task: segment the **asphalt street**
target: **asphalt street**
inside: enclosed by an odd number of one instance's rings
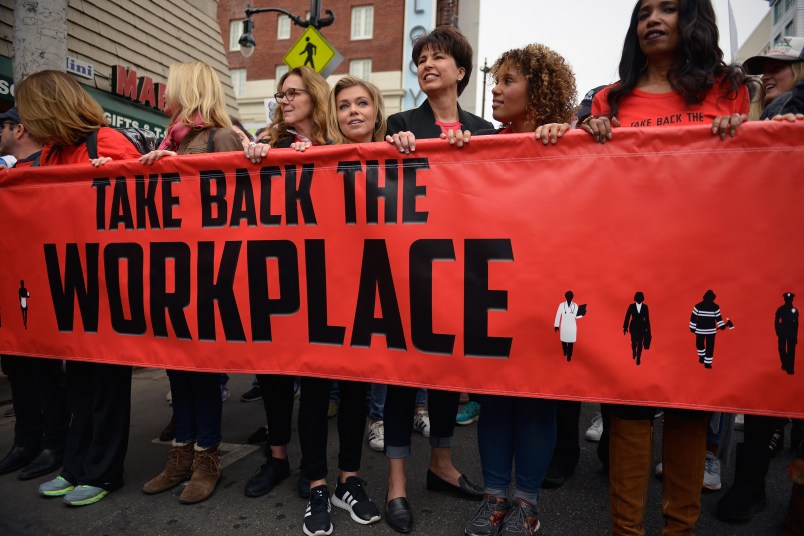
[[[0,477],[0,536],[74,535],[301,535],[306,502],[295,495],[300,455],[296,434],[288,449],[293,475],[270,493],[262,498],[246,498],[242,492],[247,479],[265,461],[262,449],[246,443],[246,438],[265,421],[262,402],[242,403],[238,397],[250,388],[250,376],[231,376],[229,384],[232,397],[224,403],[223,422],[224,443],[223,476],[214,495],[202,504],[187,506],[178,503],[181,486],[157,496],[147,496],[140,491],[143,484],[162,470],[170,447],[156,437],[169,420],[172,411],[164,399],[169,386],[164,370],[139,369],[134,372],[132,390],[132,422],[125,476],[126,485],[96,504],[80,508],[69,508],[58,499],[45,499],[37,495],[37,486],[48,478],[20,482],[14,473]],[[595,453],[595,444],[581,439],[581,459],[575,474],[559,489],[542,491],[540,514],[542,535],[605,535],[610,533],[608,487]],[[747,525],[726,525],[715,518],[715,504],[733,480],[733,462],[723,469],[723,490],[702,495],[703,510],[696,531],[698,535],[755,536],[777,535],[786,514],[791,486],[784,469],[794,456],[788,445],[772,461],[768,482],[768,506]],[[463,526],[478,504],[424,490],[428,450],[427,439],[414,433],[413,454],[408,466],[408,491],[415,518],[414,534],[433,536],[463,534]],[[476,424],[455,429],[454,464],[476,482],[482,481],[477,448]],[[379,506],[383,503],[387,470],[384,456],[365,447],[361,475],[368,483],[367,491]],[[334,535],[387,536],[398,534],[383,522],[368,526],[356,525],[346,512],[333,507]],[[651,479],[646,517],[646,534],[661,534],[661,481]],[[14,418],[2,416],[8,406],[0,406],[0,456],[12,447]],[[329,480],[334,483],[337,464],[337,435],[335,418],[330,419]],[[580,426],[582,436],[597,405],[584,403]],[[655,460],[660,460],[661,419],[657,420]]]

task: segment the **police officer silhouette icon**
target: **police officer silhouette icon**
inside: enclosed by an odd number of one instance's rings
[[[793,300],[795,296],[792,292],[786,292],[783,296],[784,304],[777,309],[774,322],[775,331],[778,339],[778,350],[781,362],[781,368],[790,375],[794,375],[795,348],[797,341],[799,315],[799,311],[793,305]]]

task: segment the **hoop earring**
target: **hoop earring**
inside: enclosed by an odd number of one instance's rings
[[[646,56],[645,61],[641,68],[641,71],[645,71],[647,69],[648,65],[648,60]]]

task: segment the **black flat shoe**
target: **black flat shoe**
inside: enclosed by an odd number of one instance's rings
[[[431,491],[436,491],[447,492],[461,498],[472,500],[482,500],[484,493],[483,488],[478,486],[473,483],[463,474],[458,478],[459,485],[456,486],[443,479],[428,469],[426,481],[426,488]]]
[[[11,450],[0,462],[0,475],[1,475],[13,472],[23,468],[36,458],[39,450],[33,448],[21,446],[14,446]]]
[[[289,477],[290,474],[289,463],[287,459],[281,459],[270,458],[266,463],[262,465],[258,472],[251,477],[246,484],[244,492],[247,497],[260,497],[270,492],[279,483]]]
[[[388,525],[394,530],[401,533],[408,533],[412,531],[413,527],[413,518],[412,511],[405,497],[398,497],[386,503],[385,514],[385,519]]]
[[[34,460],[23,468],[18,475],[18,480],[27,480],[43,476],[56,470],[62,466],[63,456],[63,450],[43,449]]]

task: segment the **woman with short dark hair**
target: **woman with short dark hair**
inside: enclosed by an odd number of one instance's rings
[[[490,123],[461,109],[458,103],[458,97],[468,83],[472,69],[472,47],[463,35],[453,27],[443,26],[415,39],[412,58],[417,67],[419,85],[427,97],[423,104],[415,109],[391,115],[388,119],[388,141],[395,144],[403,154],[415,150],[415,138],[443,138],[459,147],[468,142],[473,131],[493,128]],[[389,460],[389,478],[385,520],[393,529],[403,533],[410,532],[413,527],[412,513],[406,497],[405,461],[410,456],[416,388],[390,385],[388,389],[385,406],[385,453]],[[464,498],[479,500],[483,494],[483,489],[470,481],[453,466],[451,456],[451,443],[459,401],[459,393],[429,389],[428,393],[429,427],[425,427],[424,415],[418,415],[422,430],[429,433],[431,452],[426,484],[429,490],[446,491]]]

